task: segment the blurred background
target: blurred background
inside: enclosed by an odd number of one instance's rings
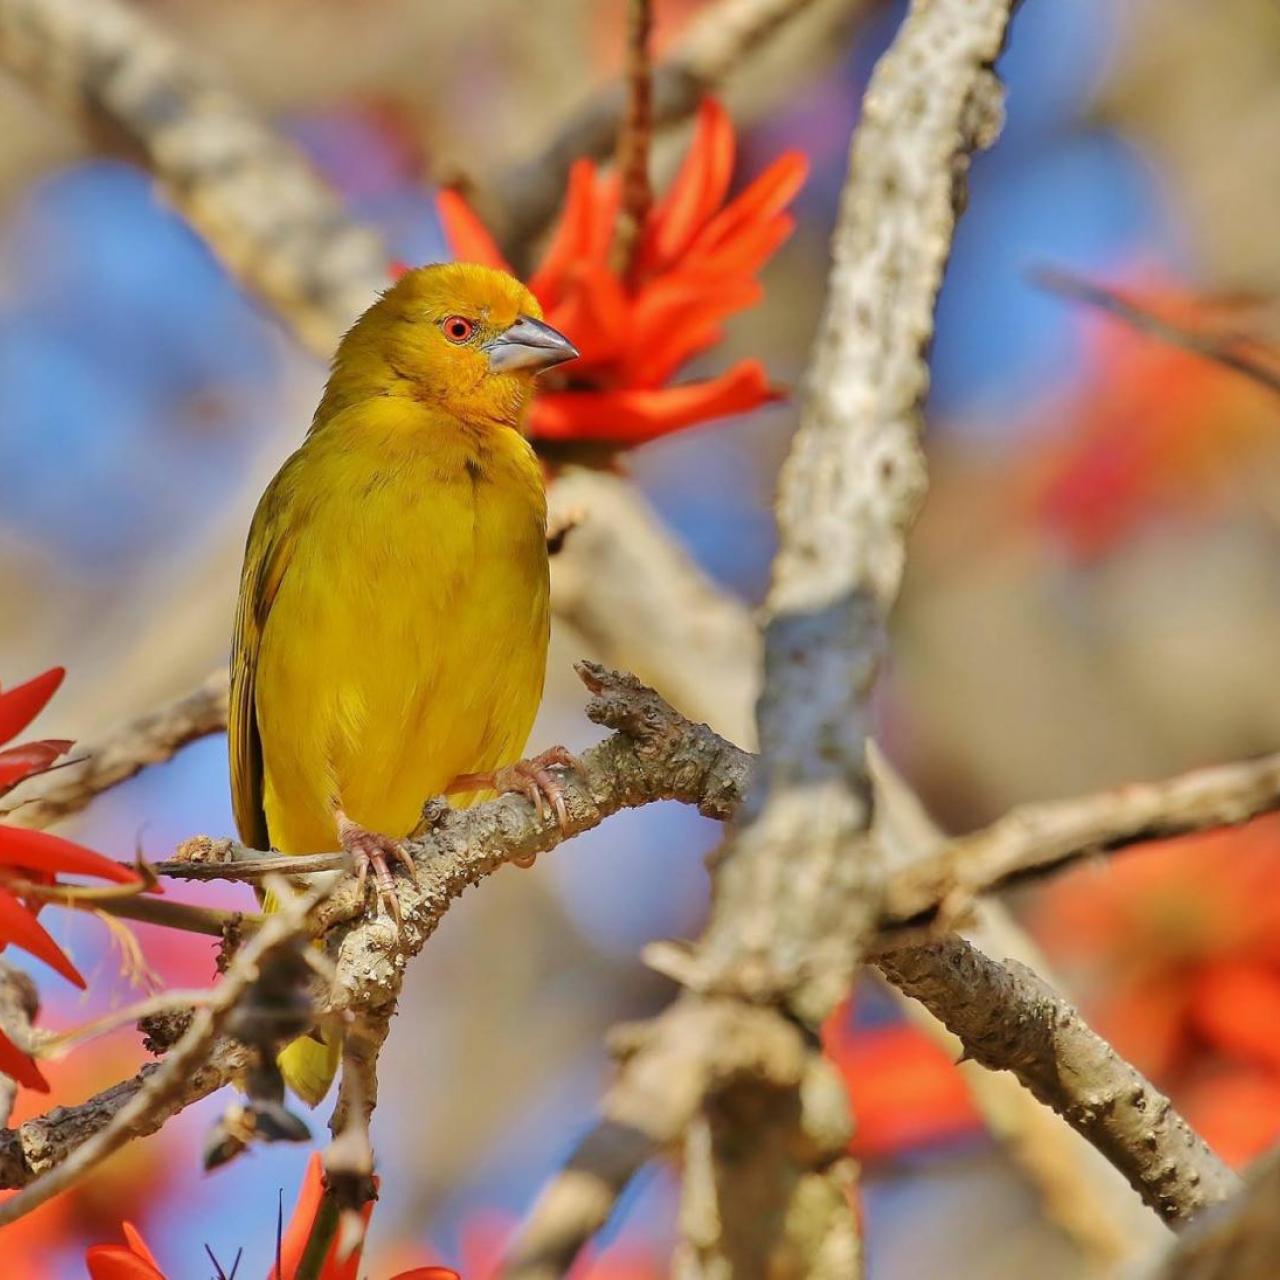
[[[1035,287],[1029,270],[1050,264],[1194,310],[1228,297],[1267,324],[1266,300],[1280,292],[1280,11],[1268,0],[1028,1],[1002,61],[1009,123],[994,150],[978,158],[941,305],[928,413],[930,498],[913,538],[882,707],[881,743],[946,830],[970,830],[1020,801],[1056,797],[1275,749],[1280,740],[1280,685],[1267,675],[1280,647],[1280,399],[1243,377]],[[82,739],[193,685],[226,658],[240,554],[252,504],[307,425],[325,372],[231,277],[141,172],[11,78],[0,74],[0,681],[9,685],[60,662],[69,678],[37,730]],[[656,1011],[670,992],[636,957],[646,940],[697,931],[717,829],[681,808],[661,806],[616,818],[524,871],[505,870],[461,901],[413,969],[384,1062],[374,1133],[383,1184],[365,1271],[439,1260],[481,1277],[583,1128],[609,1072],[601,1036],[613,1022]],[[621,0],[562,0],[553,8],[506,0],[443,7],[402,0],[149,0],[137,6],[223,70],[410,264],[446,257],[431,182],[464,169],[478,184],[538,149],[567,111],[621,68]],[[1280,818],[1131,853],[1018,895],[1016,913],[1099,1029],[1164,1087],[1224,1157],[1242,1163],[1280,1136],[1280,947],[1266,914],[1280,898]],[[857,1103],[873,1276],[1069,1277],[1104,1274],[1126,1247],[1053,1196],[1051,1137],[1030,1154],[994,1133],[946,1051],[870,979],[828,1033]],[[801,41],[723,95],[740,126],[737,188],[788,148],[811,158],[795,234],[764,271],[765,296],[693,370],[705,376],[752,355],[783,385],[798,382],[815,325],[849,136],[870,69],[902,17],[902,4],[825,4],[813,9],[839,38]],[[270,1265],[278,1191],[291,1204],[308,1150],[263,1148],[208,1178],[198,1173],[198,1141],[221,1104],[216,1098],[116,1157],[89,1183],[11,1230],[23,1278],[82,1276],[85,1244],[118,1238],[121,1218],[134,1220],[175,1275],[203,1267],[202,1244],[256,1276]],[[763,598],[772,546],[771,491],[797,412],[788,401],[651,443],[624,464],[669,528],[714,580],[750,605]],[[103,796],[72,833],[107,854],[164,856],[183,837],[232,832],[221,736]],[[630,1190],[582,1276],[623,1280],[663,1275],[674,1234],[675,1180],[653,1168]],[[85,998],[40,971],[46,1024],[63,1027],[136,997],[109,931],[90,917],[50,910],[43,918],[92,982]],[[570,664],[591,646],[559,627],[536,745],[593,741]],[[146,1054],[126,1031],[53,1068],[57,1101],[75,1102],[134,1069]],[[198,986],[214,978],[207,941],[139,926],[146,962],[163,983]],[[705,5],[695,0],[656,0],[660,52]],[[659,148],[655,171],[667,174],[688,140],[685,130]],[[247,906],[247,890],[191,889],[203,902]]]

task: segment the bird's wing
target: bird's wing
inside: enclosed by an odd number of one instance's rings
[[[258,850],[270,847],[263,797],[263,758],[256,713],[256,675],[262,634],[275,596],[289,564],[294,540],[288,518],[287,490],[283,471],[268,488],[256,511],[249,534],[241,580],[232,649],[228,734],[233,812],[241,840]]]

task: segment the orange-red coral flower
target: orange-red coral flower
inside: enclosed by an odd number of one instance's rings
[[[1099,1030],[1126,1056],[1203,1117],[1205,1137],[1231,1159],[1256,1154],[1271,1134],[1280,1130],[1280,816],[1270,814],[1242,826],[1144,845],[1098,867],[1085,867],[1061,878],[1040,895],[1030,923],[1053,956],[1089,972],[1099,993],[1089,1009]]]
[[[165,1280],[165,1276],[140,1234],[131,1223],[124,1222],[122,1228],[126,1243],[122,1245],[112,1244],[101,1244],[90,1247],[85,1256],[90,1280]]]
[[[84,979],[36,918],[36,912],[4,883],[5,879],[51,884],[59,872],[93,875],[124,884],[136,880],[136,875],[106,858],[63,839],[48,834],[0,825],[0,949],[11,943],[29,952],[83,989]],[[0,693],[0,744],[8,741],[28,727],[63,681],[63,668],[53,668],[25,683]],[[0,750],[0,794],[25,777],[44,769],[72,744],[61,740],[45,740]],[[0,1033],[0,1071],[28,1087],[47,1092],[48,1087],[33,1061]]]
[[[726,203],[737,148],[732,124],[721,105],[709,99],[702,104],[692,145],[669,190],[652,205],[641,232],[632,269],[621,276],[609,262],[619,202],[616,176],[600,174],[590,160],[579,160],[572,169],[564,208],[529,287],[542,304],[547,320],[573,341],[582,354],[558,381],[550,378],[533,405],[527,426],[531,440],[550,449],[570,443],[629,447],[705,420],[747,411],[777,396],[760,362],[743,359],[717,378],[676,386],[667,385],[684,364],[719,341],[726,318],[760,300],[762,290],[754,277],[792,231],[794,220],[787,208],[806,178],[808,161],[798,152],[785,153],[735,198]],[[446,190],[439,195],[440,216],[455,257],[510,269],[488,231],[458,193]]]
[[[166,1275],[135,1228],[127,1222],[122,1225],[125,1245],[94,1245],[88,1251],[86,1257],[90,1280],[166,1280]],[[323,1193],[323,1173],[320,1155],[313,1153],[309,1160],[294,1211],[281,1241],[280,1262],[284,1280],[293,1280],[311,1235]],[[358,1247],[344,1258],[338,1259],[338,1242],[335,1238],[318,1273],[320,1280],[358,1280],[362,1250]],[[455,1271],[441,1267],[427,1266],[399,1272],[387,1280],[461,1280]],[[363,1217],[367,1226],[374,1205],[370,1202],[365,1208]],[[273,1265],[268,1280],[278,1280],[277,1268]]]
[[[0,744],[10,741],[25,729],[44,707],[62,682],[65,672],[62,667],[55,667],[25,683],[0,693]],[[0,751],[0,795],[24,778],[46,769],[73,744],[68,740],[46,739],[23,744]]]
[[[822,1028],[825,1052],[834,1060],[848,1088],[856,1113],[856,1128],[851,1150],[862,1159],[886,1158],[928,1144],[968,1136],[981,1131],[982,1123],[965,1081],[946,1052],[915,1027],[905,1023],[851,1028],[846,1007],[842,1007]]]
[[[1154,514],[1211,507],[1237,469],[1275,440],[1276,416],[1275,392],[1185,347],[1110,319],[1087,328],[1086,379],[1062,408],[1060,438],[1036,454],[1034,486],[1039,517],[1078,559],[1091,559],[1112,551]],[[1125,301],[1162,324],[1229,357],[1244,356],[1280,377],[1280,354],[1246,334],[1238,309],[1158,283],[1125,296]]]

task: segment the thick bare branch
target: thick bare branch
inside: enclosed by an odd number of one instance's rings
[[[386,251],[374,232],[351,221],[299,152],[270,129],[187,50],[173,41],[146,16],[114,0],[0,0],[0,63],[56,99],[70,97],[134,146],[162,181],[174,203],[226,261],[234,273],[289,318],[308,342],[327,356],[339,335],[387,284]]]
[[[1144,1274],[1146,1280],[1274,1280],[1280,1253],[1280,1150],[1274,1149],[1249,1168],[1243,1187],[1227,1202],[1200,1214],[1179,1237],[1156,1267]]]
[[[880,968],[897,987],[918,999],[962,1040],[967,1054],[990,1069],[1013,1071],[1028,1089],[1104,1152],[1151,1208],[1171,1224],[1183,1223],[1204,1207],[1230,1197],[1240,1181],[1149,1082],[1088,1027],[1077,1011],[1031,970],[1018,962],[995,962],[962,939],[951,937],[888,952],[876,958]]]

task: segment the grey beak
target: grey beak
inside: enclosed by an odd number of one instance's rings
[[[490,369],[495,372],[510,372],[518,370],[544,370],[578,357],[579,351],[567,338],[551,326],[522,314],[515,322],[484,348],[488,355]]]

